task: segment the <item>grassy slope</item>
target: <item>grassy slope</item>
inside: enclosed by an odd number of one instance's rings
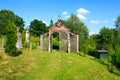
[[[83,57],[78,55],[74,53],[70,54],[64,53],[60,53],[55,51],[51,53],[45,52],[38,50],[23,50],[23,54],[17,57],[11,57],[6,55],[2,53],[0,53],[2,56],[2,61],[0,61],[0,80],[120,80],[120,76],[115,75],[110,73],[105,66],[94,60],[94,58],[89,56]]]

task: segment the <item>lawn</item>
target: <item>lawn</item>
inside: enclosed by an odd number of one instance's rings
[[[71,54],[60,52],[58,52],[54,50],[52,53],[50,53],[36,49],[32,50],[26,49],[24,49],[22,54],[20,56],[16,57],[12,57],[8,56],[5,54],[4,53],[0,53],[0,54],[2,57],[2,59],[0,61],[0,80],[120,80],[120,76],[113,74],[108,71],[106,66],[101,64],[95,59],[93,57],[89,56],[84,57],[79,55],[75,53],[69,53]]]

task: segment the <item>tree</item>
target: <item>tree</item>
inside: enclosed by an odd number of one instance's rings
[[[24,29],[24,22],[22,18],[16,15],[15,18],[15,25],[20,28],[20,32],[22,32]]]
[[[89,35],[89,31],[86,25],[82,22],[80,20],[75,14],[71,14],[71,17],[66,21],[61,21],[70,28],[71,32],[75,33],[81,36],[79,36],[80,41],[79,39],[80,43],[79,41],[80,45],[80,50],[84,52],[87,52],[87,45],[86,47],[87,43],[88,39],[87,41]]]
[[[89,36],[88,41],[88,46],[87,44],[88,48],[88,54],[90,55],[98,58],[98,53],[96,52],[97,40],[97,36],[99,35],[95,34],[92,34],[94,35]]]
[[[50,27],[54,26],[53,25],[53,20],[50,20]]]
[[[30,33],[31,33],[35,36],[40,36],[40,34],[42,34],[48,31],[47,30],[46,24],[41,21],[40,21],[36,19],[34,20],[30,23],[30,29],[29,27]]]
[[[118,16],[116,21],[115,22],[115,28],[116,26],[115,31],[116,29],[115,33],[116,43],[117,46],[120,46],[120,45],[117,44],[120,44],[120,16]]]
[[[115,30],[114,38],[115,36],[114,43],[115,41],[114,45],[114,49],[115,51],[111,56],[111,60],[110,60],[112,64],[116,66],[118,68],[119,68],[120,71],[120,16],[118,16],[116,21],[115,22],[115,27],[114,32]]]
[[[110,50],[108,49],[113,49],[114,41],[114,29],[111,29],[104,27],[100,30],[100,32],[97,38],[98,39],[97,42],[97,49],[105,49]]]
[[[20,28],[22,32],[24,26],[24,22],[23,19],[13,13],[12,11],[8,10],[1,10],[0,13],[0,34],[2,35],[6,35],[7,31],[7,27],[9,23],[15,23],[16,28],[17,27],[21,27]]]
[[[16,44],[17,40],[16,30],[16,26],[15,26],[14,22],[9,22],[11,23],[8,23],[7,27],[6,40],[5,51],[8,55],[15,56],[16,56],[17,52]]]

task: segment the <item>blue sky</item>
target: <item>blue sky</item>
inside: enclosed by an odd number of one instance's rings
[[[81,21],[85,23],[85,24],[89,30],[91,34],[94,33],[99,33],[100,29],[104,26],[108,27],[109,28],[114,28],[114,23],[116,19],[120,14],[120,10],[119,3],[120,5],[120,0],[0,0],[0,10],[4,9],[8,9],[13,11],[16,15],[20,16],[25,22],[25,26],[28,26],[30,22],[36,19],[44,21],[48,26],[49,24],[51,19],[52,19],[54,23],[58,20],[58,15],[62,16],[61,17],[61,19],[66,20],[68,17],[69,19],[70,14],[74,13],[75,14],[79,17]]]

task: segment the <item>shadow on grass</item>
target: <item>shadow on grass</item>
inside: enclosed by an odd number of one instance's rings
[[[16,57],[22,54],[22,51],[18,51],[12,54],[7,54],[12,57]]]

